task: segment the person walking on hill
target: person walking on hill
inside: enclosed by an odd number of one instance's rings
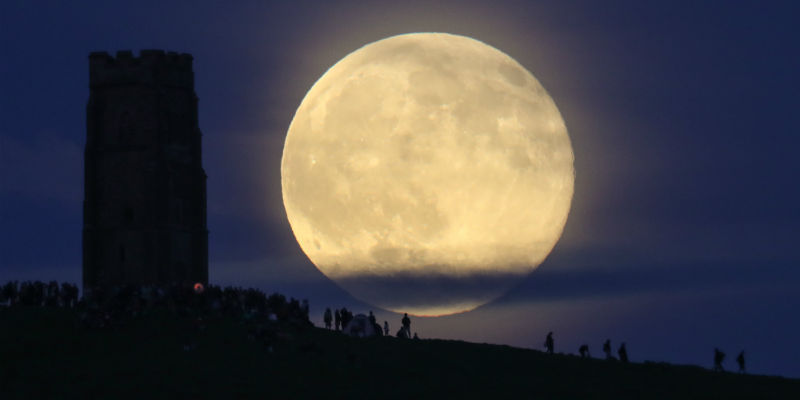
[[[628,363],[628,356],[625,342],[623,342],[620,346],[618,350],[618,352],[619,360],[624,363]]]
[[[743,373],[742,374],[746,373],[745,370],[745,359],[744,350],[742,350],[737,357],[736,360],[738,364],[739,368],[739,373]]]
[[[324,320],[325,328],[327,329],[331,329],[332,315],[331,310],[328,306],[324,314]]]
[[[723,362],[726,354],[717,348],[715,348],[714,351],[714,371],[723,372],[724,370],[722,363]]]
[[[544,346],[548,354],[553,354],[554,352],[554,346],[553,331],[549,332],[544,343]]]
[[[611,344],[610,339],[607,339],[603,345],[602,349],[606,356],[607,361],[608,360],[612,360],[614,358],[611,354]]]
[[[586,358],[591,357],[590,355],[589,348],[587,344],[582,344],[579,349],[579,353],[581,358]]]

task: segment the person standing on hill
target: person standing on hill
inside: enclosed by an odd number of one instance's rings
[[[628,362],[628,358],[625,341],[620,346],[618,350],[618,355],[621,362],[626,363]]]
[[[350,320],[350,315],[348,310],[344,307],[342,307],[340,311],[341,327],[342,330],[345,330]]]
[[[336,309],[334,315],[335,326],[335,330],[338,331],[340,330],[341,322],[341,314],[339,309]]]
[[[384,321],[384,325],[383,329],[384,331],[384,335],[387,336],[389,335],[390,328],[389,327],[388,321]]]
[[[746,373],[745,370],[745,359],[744,350],[742,350],[737,357],[736,360],[738,364],[739,368],[739,373],[743,373],[742,374]]]
[[[554,352],[554,346],[553,331],[549,332],[544,343],[544,346],[548,354],[553,354]]]
[[[328,306],[325,311],[324,316],[324,320],[325,328],[327,329],[331,329],[332,315],[331,310]]]
[[[404,316],[401,321],[403,327],[406,331],[406,337],[410,338],[411,336],[410,326],[411,322],[409,317],[407,313],[405,313]]]

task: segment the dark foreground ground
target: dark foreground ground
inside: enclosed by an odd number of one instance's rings
[[[248,337],[248,323],[222,317],[206,321],[201,332],[189,317],[177,317],[166,312],[152,314],[113,328],[84,329],[73,310],[17,307],[0,309],[0,398],[150,399],[155,398],[330,398],[411,399],[516,398],[644,399],[657,398],[689,399],[774,398],[800,399],[800,380],[713,372],[697,367],[647,363],[626,365],[598,360],[582,360],[572,356],[549,356],[541,352],[503,346],[439,340],[403,340],[391,338],[354,339],[317,328],[304,328],[276,322],[268,324],[270,346]],[[194,341],[196,348],[185,352],[183,345]]]

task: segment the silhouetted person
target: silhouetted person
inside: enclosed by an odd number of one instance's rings
[[[737,357],[736,360],[738,364],[739,368],[739,373],[745,373],[745,358],[744,351],[742,350]]]
[[[406,328],[405,327],[401,327],[398,331],[396,335],[396,337],[406,339],[410,338]]]
[[[306,318],[308,317],[310,309],[308,300],[307,299],[303,299],[302,302],[302,311]]]
[[[372,311],[370,309],[368,318],[371,325],[375,325],[377,324],[376,319]]]
[[[722,361],[723,363],[725,357],[725,353],[721,351],[717,348],[715,348],[714,351],[714,371],[718,371],[720,372],[724,371],[724,369],[722,365]]]
[[[384,335],[387,336],[389,335],[390,328],[389,327],[388,321],[384,321],[384,325],[383,329],[384,331]]]
[[[589,352],[589,348],[587,344],[584,344],[580,346],[579,351],[581,358],[584,358],[591,357]]]
[[[326,310],[324,314],[324,320],[325,328],[327,329],[331,329],[332,315],[330,308],[326,308]]]
[[[604,342],[603,347],[602,349],[606,356],[606,360],[614,359],[612,355],[611,354],[612,349],[611,348],[611,344],[610,339],[607,339],[605,343]]]
[[[44,305],[50,307],[54,307],[58,306],[60,295],[60,289],[59,284],[55,281],[50,281],[45,288],[45,292]]]
[[[548,354],[553,354],[554,352],[554,346],[553,331],[549,332],[544,343],[544,346]]]
[[[407,330],[406,331],[406,337],[410,337],[411,335],[410,326],[411,322],[409,317],[407,313],[405,313],[403,318],[402,319],[402,323],[403,329]]]
[[[340,310],[338,309],[336,309],[334,314],[335,326],[335,330],[338,331],[340,330],[341,322],[341,317]]]
[[[618,350],[618,355],[621,362],[626,363],[628,362],[628,358],[625,341],[620,346]]]
[[[344,307],[343,307],[340,312],[341,316],[341,326],[343,331],[349,324],[352,320],[353,318],[353,313],[348,310]]]
[[[413,336],[413,339],[418,340],[419,340],[419,338],[416,332],[415,332]]]

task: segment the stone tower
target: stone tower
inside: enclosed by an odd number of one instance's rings
[[[87,107],[87,138],[85,150],[85,184],[83,246],[83,289],[129,284],[187,284],[197,282],[208,283],[208,233],[206,219],[206,177],[201,160],[201,134],[198,124],[198,99],[194,91],[194,79],[191,55],[144,49],[138,58],[129,51],[119,51],[115,58],[104,52],[91,53],[89,57],[90,94]]]

